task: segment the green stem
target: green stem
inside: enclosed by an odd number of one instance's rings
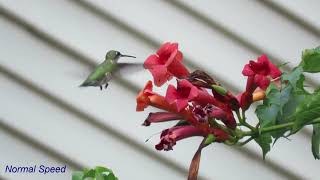
[[[293,126],[294,124],[294,122],[290,122],[288,123],[277,125],[272,126],[264,128],[261,128],[260,131],[261,134],[267,133],[275,131],[286,128],[289,128]],[[245,132],[241,135],[246,136],[251,136],[256,134],[258,132],[252,131],[248,131],[250,132]],[[317,119],[310,121],[307,125],[315,124],[320,123],[320,118],[317,118]]]
[[[255,131],[256,129],[256,128],[252,126],[248,123],[246,121],[245,111],[242,110],[242,116],[240,115],[240,111],[238,110],[237,109],[236,114],[238,119],[241,125],[242,125],[248,128],[252,131]]]
[[[253,136],[249,138],[243,142],[241,142],[236,145],[241,146],[242,146],[248,143],[255,138]]]
[[[210,124],[212,124],[214,126],[218,127],[218,128],[223,130],[229,133],[230,134],[235,135],[235,132],[231,129],[230,129],[225,126],[221,124],[220,124],[213,119],[210,119]]]

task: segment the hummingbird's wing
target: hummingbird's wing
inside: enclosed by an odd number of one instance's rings
[[[118,75],[119,74],[121,76],[126,76],[136,72],[142,71],[144,69],[143,67],[143,63],[118,63],[118,67],[115,73]]]

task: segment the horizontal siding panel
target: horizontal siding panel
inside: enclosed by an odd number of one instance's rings
[[[31,36],[5,20],[0,18],[1,35],[0,48],[4,50],[0,57],[0,64],[5,68],[28,80],[32,84],[41,88],[46,92],[94,118],[98,122],[132,140],[137,147],[132,148],[121,138],[110,135],[100,129],[80,120],[67,110],[62,110],[49,103],[47,99],[40,98],[19,86],[10,83],[8,79],[3,79],[8,85],[6,91],[9,95],[4,98],[16,100],[14,104],[19,104],[19,110],[29,105],[35,115],[31,115],[26,112],[20,114],[14,113],[14,106],[9,106],[4,117],[8,120],[15,119],[15,127],[35,138],[45,142],[53,148],[82,163],[90,165],[105,164],[110,164],[119,176],[124,179],[130,178],[137,179],[141,176],[141,167],[150,166],[150,172],[143,172],[143,178],[182,179],[181,172],[186,170],[200,138],[194,138],[187,142],[179,142],[173,152],[155,152],[152,145],[157,142],[158,138],[154,138],[147,144],[143,142],[151,134],[158,131],[163,125],[146,128],[139,126],[147,113],[135,113],[135,93],[121,85],[113,83],[109,86],[107,91],[101,91],[96,88],[81,89],[77,87],[86,74],[88,66],[79,61],[56,50]],[[167,40],[178,41],[186,57],[218,77],[218,79],[231,83],[236,91],[244,88],[245,78],[241,76],[242,67],[247,61],[257,56],[253,51],[236,43],[218,30],[213,29],[179,11],[169,3],[161,1],[143,1],[139,4],[131,1],[111,1],[87,0],[91,3],[101,8],[104,12],[108,13],[159,43]],[[33,25],[68,46],[88,57],[96,64],[100,62],[108,49],[117,49],[124,53],[134,55],[138,57],[135,61],[143,62],[147,55],[154,51],[155,46],[148,44],[145,40],[131,34],[124,28],[98,17],[76,2],[62,1],[23,1],[18,4],[11,1],[1,0],[0,4],[14,12]],[[231,148],[221,145],[217,145],[204,151],[201,167],[202,174],[209,179],[231,179],[236,174],[239,179],[245,179],[251,176],[245,172],[253,171],[253,176],[259,176],[265,179],[297,179],[302,177],[310,179],[316,177],[316,168],[317,162],[312,159],[309,142],[301,135],[296,135],[292,142],[278,143],[268,156],[267,163],[263,163],[261,159],[249,158]],[[283,55],[279,53],[287,42],[278,42],[277,38],[283,34],[272,31],[267,35],[270,39],[263,37],[258,33],[252,35],[248,29],[236,26],[229,17],[223,17],[221,10],[214,15],[199,3],[195,8],[215,20],[223,20],[223,24],[248,40],[262,46],[272,55],[283,58],[289,58],[300,57],[292,51],[298,49],[301,44],[297,45],[290,42],[290,46]],[[253,4],[250,12],[245,13],[245,19],[260,10],[266,17],[266,25],[274,21],[273,28],[278,26],[287,30],[295,26],[290,22],[280,23],[282,19],[258,4],[245,1],[244,5],[240,3],[243,10],[246,4]],[[297,34],[303,45],[309,44],[316,44],[311,35],[297,27],[297,30],[283,35],[290,39]],[[126,78],[129,82],[137,84],[142,87],[146,80],[152,78],[145,72],[140,72]],[[69,136],[62,141],[55,136],[62,126]],[[253,154],[247,153],[254,157],[261,154],[257,146],[251,143],[248,147]],[[155,153],[173,163],[173,168],[154,157]],[[119,158],[135,159],[125,165]],[[72,145],[74,141],[80,143],[78,139],[88,143]],[[227,2],[221,2],[221,7],[229,7]],[[42,120],[47,120],[48,124],[36,124]],[[87,146],[99,148],[92,148],[89,155]],[[245,21],[236,16],[238,23]],[[23,102],[24,97],[29,97],[29,101]],[[274,39],[275,48],[270,44]],[[146,9],[151,9],[146,17]],[[33,119],[25,123],[24,119]],[[189,4],[194,2],[188,1],[182,1]],[[301,164],[307,165],[301,169]],[[288,153],[288,149],[295,149]],[[101,155],[107,158],[100,159]],[[159,173],[166,171],[165,175]],[[251,20],[256,23],[256,18]],[[148,152],[146,157],[144,150]],[[139,162],[139,166],[133,163]],[[138,152],[139,148],[144,151]],[[301,145],[296,148],[297,143]],[[16,97],[18,93],[22,94]]]
[[[238,46],[231,40],[227,38],[216,30],[210,28],[194,19],[188,17],[181,13],[164,1],[152,1],[144,0],[140,3],[136,3],[132,1],[111,1],[89,0],[88,2],[100,8],[105,12],[127,24],[157,41],[158,42],[171,41],[175,41],[180,43],[181,50],[186,58],[196,64],[202,69],[213,74],[215,78],[227,83],[227,82],[238,91],[244,88],[245,78],[241,77],[241,72],[242,68],[249,58],[255,58],[256,55],[242,47]],[[145,9],[152,9],[146,16]],[[233,76],[235,72],[238,76]],[[117,13],[121,11],[126,13]],[[126,6],[122,6],[125,2]],[[234,72],[232,74],[228,72]]]
[[[0,137],[1,147],[0,160],[1,158],[0,165],[1,171],[0,175],[0,179],[13,180],[21,179],[28,180],[40,179],[53,180],[59,179],[60,180],[70,180],[71,173],[74,169],[68,166],[67,170],[65,174],[57,174],[45,175],[37,173],[33,174],[24,174],[4,173],[5,168],[7,165],[20,166],[32,166],[37,165],[39,168],[39,165],[54,166],[63,166],[67,164],[60,162],[55,159],[48,156],[45,153],[38,150],[26,143],[17,138],[1,127],[0,128]],[[9,119],[11,120],[7,123],[11,123],[14,119]],[[5,82],[1,76],[1,82]],[[5,110],[1,112],[6,112]]]
[[[117,1],[86,0],[104,10],[108,13],[126,23],[155,38],[159,41],[175,40],[180,42],[185,54],[208,71],[212,73],[222,81],[229,82],[239,89],[243,89],[245,79],[241,75],[241,71],[245,63],[250,59],[255,59],[257,55],[254,49],[249,49],[228,36],[225,35],[219,27],[211,27],[207,24],[201,23],[196,19],[188,16],[188,12],[184,12],[178,11],[176,7],[171,6],[175,1],[144,1],[141,3]],[[249,1],[240,2],[228,1],[219,2],[215,1],[205,1],[205,3],[197,3],[193,1],[182,1],[181,3],[190,4],[191,7],[201,13],[207,15],[207,17],[234,34],[255,46],[265,53],[280,60],[279,64],[285,62],[290,62],[291,68],[298,63],[303,49],[317,46],[319,43],[319,38],[313,36],[297,26],[293,23],[267,9],[257,2]],[[241,11],[241,16],[231,14],[226,17],[225,8],[230,12],[235,12]],[[143,9],[152,9],[146,17]],[[319,75],[312,78],[316,81]],[[121,10],[126,13],[117,13]],[[123,7],[124,3],[129,5]],[[258,12],[263,15],[258,16]],[[263,17],[263,21],[259,17]]]
[[[120,29],[115,27],[111,23],[107,24],[100,21],[92,15],[84,11],[68,1],[37,1],[30,7],[30,1],[23,1],[18,4],[12,3],[12,1],[0,1],[0,5],[3,4],[7,8],[11,9],[15,13],[26,19],[40,30],[52,36],[59,41],[61,41],[66,45],[78,51],[82,54],[91,59],[96,64],[101,63],[104,59],[105,55],[108,50],[115,49],[125,54],[129,54],[139,57],[136,59],[122,58],[121,61],[126,62],[143,62],[146,55],[151,52],[150,48]],[[146,71],[141,71],[125,77],[129,81],[139,84],[141,88],[146,83],[146,78],[141,79],[139,74],[143,74],[143,77],[150,77]],[[85,69],[81,69],[75,72],[70,72],[66,74],[79,80],[78,83],[87,76],[89,68]]]
[[[288,66],[292,68],[299,64],[302,50],[319,46],[320,42],[320,37],[310,33],[296,24],[295,22],[289,21],[286,17],[282,16],[271,9],[267,8],[260,2],[247,0],[243,1],[214,1],[206,0],[201,3],[197,3],[191,0],[179,0],[183,4],[187,4],[190,8],[195,10],[204,15],[213,21],[219,24],[227,30],[232,32],[237,36],[252,44],[266,54],[276,58],[280,63],[289,62]],[[319,84],[320,75],[311,75],[309,76],[318,86]],[[308,4],[301,1],[300,4]]]
[[[318,11],[319,11],[318,7],[320,6],[320,2],[316,0],[302,1],[279,0],[278,0],[267,0],[285,9],[291,13],[302,19],[316,28],[319,34],[320,32],[320,25],[319,18],[320,16]]]
[[[80,109],[95,117],[104,124],[116,129],[124,134],[133,138],[140,144],[148,148],[153,151],[152,145],[143,143],[143,140],[147,138],[152,132],[156,132],[160,131],[157,127],[145,128],[138,126],[145,117],[145,113],[134,113],[134,94],[128,92],[124,89],[114,84],[109,87],[108,91],[101,91],[97,89],[80,89],[74,84],[75,80],[71,77],[66,75],[66,73],[76,71],[84,68],[82,65],[45,46],[41,43],[32,39],[31,37],[3,20],[2,24],[3,28],[2,39],[10,43],[1,44],[0,47],[6,50],[0,64],[16,72],[21,76],[28,79],[33,83],[54,95],[63,99]],[[161,155],[168,157],[182,165],[186,169],[195,150],[196,142],[189,143],[179,143],[179,149],[171,153],[162,153]],[[237,153],[234,153],[234,156],[227,156],[232,164],[240,166],[244,160],[249,164],[255,161],[249,160]],[[21,54],[14,53],[16,48],[21,49],[21,53],[33,60],[32,63],[27,63],[21,58]],[[218,175],[210,173],[212,169],[204,169],[205,172],[209,177]],[[107,103],[109,102],[126,102],[115,106]],[[272,177],[277,177],[278,174],[267,173]],[[121,113],[115,115],[115,112],[119,112],[119,106],[121,106]],[[42,67],[50,67],[50,73],[48,73],[47,68]],[[261,166],[254,166],[261,171]],[[225,153],[222,150],[216,154]],[[131,117],[128,121],[128,113]],[[262,169],[268,171],[267,167]],[[107,97],[100,98],[102,95]],[[208,162],[208,166],[212,163]],[[244,178],[247,175],[243,174]]]
[[[40,142],[45,143],[53,149],[66,155],[72,159],[88,166],[104,165],[112,168],[121,179],[138,179],[142,176],[151,179],[156,176],[160,176],[166,179],[181,179],[181,175],[162,165],[158,162],[138,151],[130,147],[130,145],[123,142],[107,132],[103,132],[91,126],[82,120],[56,106],[33,93],[31,93],[27,90],[11,81],[1,76],[1,81],[3,85],[1,99],[2,115],[3,121],[21,131]],[[34,156],[30,156],[27,163],[23,157],[19,163],[24,164],[37,163],[37,158]],[[9,156],[11,158],[1,159],[1,163],[8,163],[19,162],[18,158],[12,158],[13,156]],[[12,151],[13,154],[24,154],[22,149],[16,151]],[[141,173],[141,167],[150,167],[148,171]],[[65,179],[70,179],[70,172],[62,177]],[[123,159],[131,159],[124,164]],[[168,174],[162,174],[162,170],[166,170]],[[135,165],[139,161],[139,166]],[[48,161],[53,163],[55,161]],[[46,176],[51,177],[51,175]]]

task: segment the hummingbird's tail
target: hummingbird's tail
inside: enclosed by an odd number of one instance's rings
[[[89,86],[89,83],[85,81],[84,83],[83,81],[83,83],[78,86],[80,87],[85,87]]]

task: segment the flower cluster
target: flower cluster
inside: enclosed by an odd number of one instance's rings
[[[232,139],[232,130],[236,130],[237,124],[234,114],[238,113],[240,109],[246,110],[255,100],[260,100],[264,98],[263,92],[268,86],[271,80],[278,78],[281,74],[278,68],[269,61],[266,55],[259,57],[257,62],[251,61],[243,68],[243,75],[248,77],[247,85],[245,91],[237,96],[223,87],[205,72],[198,70],[191,72],[182,64],[183,56],[176,43],[167,42],[161,46],[158,51],[147,58],[144,64],[144,68],[149,70],[153,77],[155,85],[159,87],[175,77],[177,82],[176,85],[168,85],[165,97],[153,91],[153,85],[152,81],[148,81],[137,97],[137,111],[142,111],[149,106],[157,107],[161,112],[150,113],[142,125],[148,126],[154,123],[158,123],[168,121],[177,121],[176,125],[170,128],[163,130],[160,137],[160,143],[155,146],[157,150],[171,150],[177,141],[193,136],[200,136],[204,137],[213,136],[215,142],[224,142]]]

